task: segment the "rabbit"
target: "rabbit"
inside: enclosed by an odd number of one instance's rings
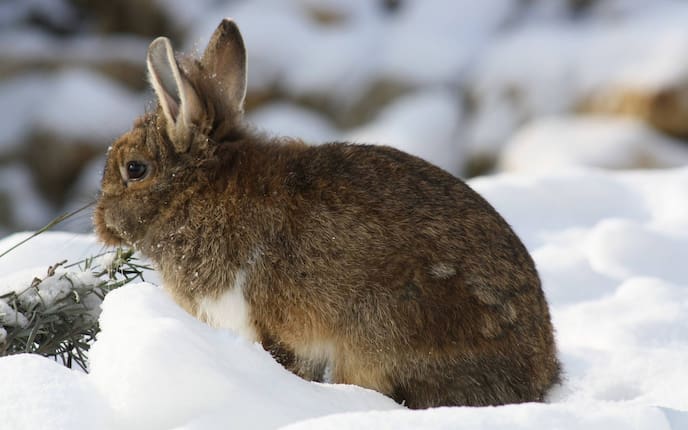
[[[284,367],[307,380],[351,384],[375,390],[410,408],[464,405],[475,406],[541,401],[561,376],[548,307],[533,260],[518,237],[496,210],[460,179],[419,158],[386,146],[334,142],[311,146],[296,138],[275,138],[252,128],[242,117],[246,89],[246,49],[236,23],[225,18],[214,33],[200,59],[175,55],[168,39],[161,37],[151,42],[147,55],[147,69],[158,106],[137,119],[132,129],[113,143],[108,153],[94,215],[95,232],[106,245],[133,247],[151,260],[161,274],[164,289],[189,313],[215,327],[230,329],[263,346]]]

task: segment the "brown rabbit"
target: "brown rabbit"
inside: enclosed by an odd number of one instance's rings
[[[559,380],[559,369],[548,308],[533,261],[519,239],[495,210],[463,182],[425,161],[389,147],[335,143],[310,146],[297,139],[266,137],[243,123],[243,104],[246,88],[246,53],[239,29],[228,19],[219,25],[201,59],[176,58],[166,37],[151,42],[146,65],[160,106],[137,120],[132,130],[116,141],[109,152],[95,215],[96,232],[106,244],[133,246],[157,264],[166,288],[184,309],[215,327],[231,328],[260,343],[284,366],[304,378],[359,385],[379,391],[414,409],[445,405],[491,405],[542,400],[548,389]]]

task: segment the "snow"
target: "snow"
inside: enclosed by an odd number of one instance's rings
[[[38,272],[33,276],[44,276],[47,268],[64,259],[74,263],[87,257],[98,255],[103,251],[104,246],[94,241],[93,237],[64,232],[50,232],[39,235],[0,258],[0,279],[23,270],[33,270]],[[31,233],[15,233],[0,240],[0,254],[28,237]]]
[[[371,2],[301,1],[269,1],[205,2],[206,11],[192,10],[181,1],[160,0],[177,21],[190,31],[186,47],[200,51],[217,24],[217,16],[231,17],[239,23],[248,49],[249,91],[265,92],[276,89],[286,98],[318,100],[336,112],[354,108],[364,103],[368,91],[379,85],[389,85],[410,92],[442,92],[457,105],[463,95],[472,101],[473,109],[463,120],[456,116],[452,125],[463,130],[461,139],[448,154],[462,165],[471,156],[496,156],[506,141],[529,119],[572,112],[591,95],[627,89],[653,91],[682,85],[688,75],[687,8],[685,3],[667,0],[657,1],[650,7],[642,2],[607,1],[598,3],[582,16],[573,19],[566,1],[533,2],[527,6],[512,0],[495,0],[476,7],[470,1],[436,0],[421,3],[407,2],[396,12],[383,12],[382,6]],[[385,123],[391,114],[383,110],[354,129],[342,131],[344,136],[354,135],[359,129],[380,130],[375,137],[390,141],[397,137]],[[336,24],[324,26],[311,16],[314,10],[326,10],[338,17]],[[296,122],[291,109],[284,109],[271,111],[271,122],[280,123]],[[294,125],[293,130],[306,129],[313,119],[308,114],[302,125]],[[407,119],[401,112],[396,120],[403,124]],[[450,170],[455,173],[462,171],[452,162]],[[321,126],[316,126],[316,132],[308,135],[320,135]]]
[[[626,408],[611,404],[559,404],[551,405],[528,404],[484,409],[458,408],[441,408],[424,411],[404,411],[340,414],[287,426],[283,430],[331,430],[362,429],[399,430],[432,429],[453,430],[459,428],[482,430],[521,430],[544,429],[571,430],[638,430],[642,429],[665,430],[677,430],[687,423],[685,415],[670,409],[658,407],[636,408]],[[585,415],[581,414],[581,410],[586,410]]]
[[[95,387],[84,373],[71,370],[53,361],[34,355],[16,355],[1,358],[0,363],[0,378],[2,385],[0,392],[0,400],[3,428],[12,429],[38,429],[42,428],[61,429],[112,429],[109,425],[111,412]]]
[[[360,143],[386,144],[422,158],[456,175],[460,170],[459,124],[462,116],[460,107],[453,98],[443,91],[426,91],[400,97],[390,105],[385,107],[373,123],[353,130],[345,135],[345,140]]]
[[[70,271],[60,269],[48,276],[44,272],[41,277],[42,282],[32,288],[32,282],[34,278],[38,278],[38,276],[30,277],[28,273],[34,273],[34,271],[23,271],[11,276],[5,277],[0,279],[0,296],[12,292],[17,294],[20,303],[24,306],[28,308],[42,303],[47,308],[53,306],[57,301],[66,297],[75,289],[99,284],[97,278],[91,271],[74,270]],[[26,320],[21,314],[16,314],[21,321],[18,325],[24,327]],[[0,307],[4,302],[0,298]],[[3,312],[0,309],[0,316]]]
[[[495,38],[471,70],[466,82],[478,104],[477,111],[470,127],[469,142],[472,151],[495,153],[513,132],[526,120],[542,115],[552,115],[574,110],[577,104],[596,91],[630,88],[649,91],[681,84],[688,76],[688,28],[684,24],[688,18],[688,4],[683,2],[661,1],[655,7],[629,8],[603,20],[604,14],[575,22],[539,21],[518,27]]]
[[[408,4],[392,19],[382,13],[382,6],[373,2],[317,2],[259,0],[248,2],[219,3],[194,24],[188,17],[194,14],[177,1],[170,2],[173,17],[191,27],[193,46],[203,45],[216,26],[218,16],[233,17],[240,25],[248,50],[248,62],[253,73],[248,86],[264,87],[276,82],[290,94],[333,94],[339,103],[345,105],[362,96],[369,85],[384,80],[403,82],[413,87],[457,82],[473,59],[495,31],[507,20],[517,3],[512,0],[495,0],[479,8],[471,7],[471,0],[434,0]],[[342,17],[339,24],[329,27],[321,26],[309,16],[309,11],[318,8],[330,10]],[[276,49],[275,37],[280,40]]]
[[[250,113],[248,117],[248,121],[254,124],[259,128],[277,136],[286,136],[297,137],[309,143],[314,144],[335,141],[341,134],[327,119],[315,112],[290,103],[282,102],[277,102],[258,109]]]
[[[129,127],[136,115],[142,113],[145,106],[145,98],[134,94],[122,88],[99,74],[82,69],[68,69],[49,76],[39,73],[26,74],[0,84],[0,92],[3,96],[0,100],[0,112],[4,112],[0,119],[0,154],[15,150],[27,133],[37,132],[54,133],[65,138],[98,143],[111,140]]]
[[[410,2],[391,23],[378,52],[382,59],[377,71],[378,79],[389,79],[414,85],[445,83],[457,83],[467,71],[471,61],[475,59],[486,46],[498,29],[505,24],[516,8],[518,2],[513,0],[493,0],[475,8],[475,2],[471,0],[428,0],[421,2]],[[433,31],[428,31],[431,24]]]
[[[85,141],[94,140],[107,140],[117,136],[131,124],[131,117],[142,113],[145,105],[144,99],[125,90],[99,75],[94,73],[80,70],[72,70],[57,76],[48,90],[55,101],[43,104],[36,120],[37,126],[42,129],[59,131],[59,135],[81,139]],[[72,115],[64,115],[64,111],[70,111]]]
[[[505,174],[474,179],[469,183],[500,211],[526,243],[537,264],[551,309],[565,382],[551,391],[547,403],[480,408],[441,408],[411,412],[376,393],[357,387],[305,382],[283,369],[257,344],[253,344],[229,331],[211,328],[183,312],[162,289],[146,283],[126,286],[107,295],[100,318],[102,330],[90,353],[90,374],[69,370],[43,357],[17,356],[0,358],[0,415],[9,429],[38,428],[49,419],[54,428],[155,429],[271,428],[306,429],[455,429],[594,429],[683,430],[688,424],[688,271],[683,263],[688,257],[688,167],[661,171],[613,172],[594,169],[566,170],[535,175]],[[101,251],[93,236],[47,232],[0,259],[0,283],[31,278],[32,272],[22,275],[21,271],[65,258],[78,259]],[[0,241],[1,251],[25,236],[15,235]]]
[[[0,299],[0,323],[6,326],[13,327],[25,327],[28,325],[28,321],[26,317],[20,312],[16,311],[8,304],[4,301]],[[7,333],[5,329],[2,330],[3,334],[0,337],[5,338]]]
[[[383,108],[374,121],[366,125],[344,132],[336,128],[317,113],[291,104],[283,103],[273,103],[256,111],[249,116],[249,121],[254,124],[257,128],[278,136],[298,137],[309,143],[315,144],[334,141],[347,141],[351,142],[388,145],[423,158],[455,174],[461,173],[461,147],[460,143],[462,111],[456,100],[443,91],[437,89],[413,93],[400,97]]]
[[[640,167],[676,167],[688,164],[688,149],[684,143],[664,136],[645,125],[633,119],[617,117],[587,116],[561,116],[557,117],[543,117],[532,122],[523,127],[511,137],[499,157],[499,168],[503,171],[518,171],[537,172],[556,171],[567,167],[582,166],[618,169]]]

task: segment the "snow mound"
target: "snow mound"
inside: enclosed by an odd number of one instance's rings
[[[188,428],[220,428],[219,423],[230,423],[237,428],[276,428],[281,425],[311,417],[347,411],[399,408],[396,403],[375,392],[352,386],[323,385],[305,381],[285,370],[261,347],[231,333],[210,328],[184,312],[160,289],[149,284],[139,284],[125,287],[110,294],[103,305],[101,320],[102,331],[91,353],[91,371],[89,378],[116,412],[119,428],[135,429],[172,428],[183,424]]]
[[[611,404],[559,404],[553,405],[531,404],[509,405],[497,408],[440,408],[423,411],[403,411],[340,414],[306,421],[287,426],[283,430],[329,430],[388,429],[393,430],[437,429],[450,430],[461,428],[479,430],[530,430],[534,429],[581,430],[626,430],[631,429],[678,430],[688,423],[688,414],[666,408],[656,407],[634,407]]]
[[[55,133],[62,137],[90,142],[99,142],[111,140],[131,125],[131,120],[143,111],[145,97],[136,95],[97,73],[82,69],[75,68],[61,71],[53,75],[46,75],[38,73],[27,74],[0,84],[0,92],[3,96],[0,100],[0,112],[4,112],[0,119],[0,155],[15,149],[26,138],[25,134],[35,132]]]
[[[0,379],[2,386],[0,393],[0,408],[3,428],[15,430],[46,429],[113,429],[109,424],[112,413],[87,375],[66,368],[60,364],[39,356],[26,354],[4,357],[0,361]]]
[[[566,167],[583,166],[616,169],[677,167],[688,164],[688,145],[664,136],[639,121],[627,118],[596,116],[562,116],[537,119],[519,130],[510,140],[500,155],[499,166],[503,171],[520,171],[537,172],[556,171]]]
[[[454,174],[459,173],[462,159],[459,131],[462,115],[461,108],[454,98],[439,90],[429,90],[409,94],[401,97],[384,107],[373,122],[345,132],[339,130],[315,112],[287,103],[273,103],[254,112],[250,116],[248,120],[260,128],[278,136],[296,137],[313,144],[336,141],[389,145],[422,158]]]
[[[341,133],[325,118],[314,111],[303,108],[291,103],[281,102],[275,102],[250,113],[248,120],[260,129],[277,136],[298,138],[312,144],[335,141]]]
[[[461,156],[459,141],[459,125],[462,114],[459,104],[444,91],[424,91],[400,97],[382,110],[374,122],[351,131],[345,136],[345,140],[360,143],[386,144],[424,159],[454,174],[459,173]]]

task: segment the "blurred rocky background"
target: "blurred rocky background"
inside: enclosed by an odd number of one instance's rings
[[[55,216],[95,199],[106,149],[153,101],[145,76],[145,54],[148,43],[156,36],[167,35],[180,51],[201,51],[222,17],[233,17],[242,29],[249,53],[249,91],[246,110],[252,123],[275,134],[297,135],[312,143],[336,140],[389,144],[418,155],[461,177],[506,171],[539,172],[582,166],[616,169],[663,168],[688,164],[688,1],[671,0],[308,0],[1,0],[0,5],[0,238],[11,231],[39,228]],[[70,220],[61,228],[84,232],[91,230],[89,214]]]

